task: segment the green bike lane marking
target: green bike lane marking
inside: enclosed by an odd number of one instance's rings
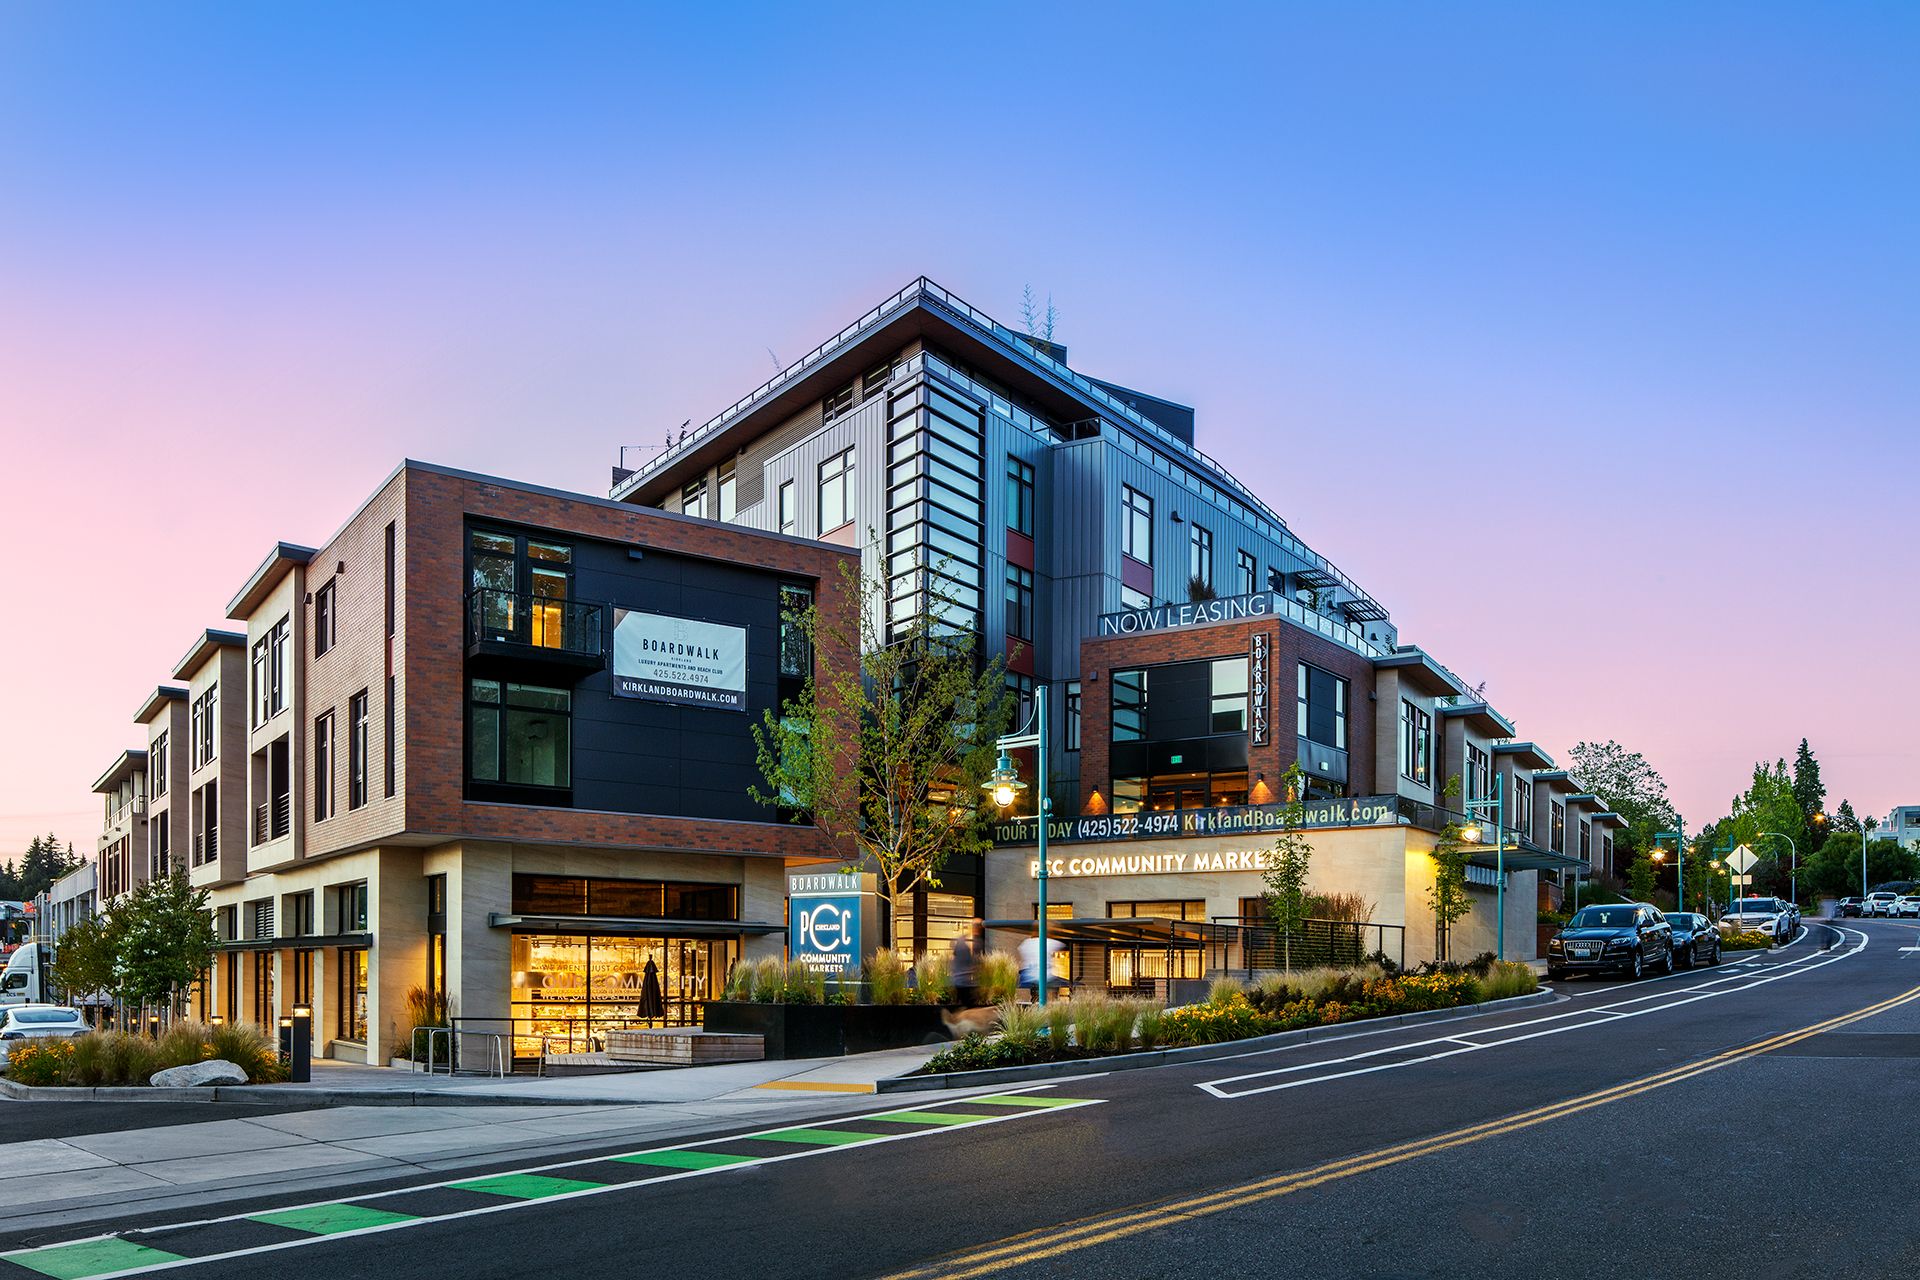
[[[354,1236],[438,1223],[545,1203],[648,1186],[722,1171],[831,1154],[841,1149],[889,1143],[1100,1104],[1103,1100],[1001,1093],[993,1096],[943,1100],[943,1108],[978,1107],[985,1111],[897,1109],[836,1118],[835,1125],[890,1124],[913,1126],[903,1132],[790,1126],[615,1155],[566,1160],[507,1173],[424,1184],[280,1209],[230,1215],[0,1253],[0,1260],[30,1273],[62,1280],[107,1280],[281,1250]],[[438,1212],[408,1213],[398,1202],[383,1208],[369,1202],[404,1200],[408,1196],[466,1205]],[[623,1165],[632,1167],[633,1179],[605,1180],[552,1176],[558,1171],[601,1165],[599,1172],[613,1172]],[[768,1154],[705,1149],[766,1143]]]

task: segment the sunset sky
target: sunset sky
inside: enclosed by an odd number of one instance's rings
[[[0,7],[0,572],[6,603],[0,663],[15,681],[0,730],[0,858],[48,829],[90,851],[101,820],[89,783],[136,734],[132,714],[277,539],[317,543],[405,456],[604,495],[617,448],[708,417],[919,273],[1012,322],[1025,284],[1053,298],[1076,367],[1196,407],[1200,441],[1391,610],[1403,636],[1449,664],[1552,752],[1610,737],[1647,754],[1693,826],[1721,815],[1754,764],[1812,740],[1831,793],[1869,814],[1920,799],[1920,164],[1920,11],[1911,6],[1256,6],[1196,18],[1196,6],[900,6],[77,5],[47,2]]]

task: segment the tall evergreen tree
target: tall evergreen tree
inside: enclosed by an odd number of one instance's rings
[[[1851,805],[1850,800],[1842,799],[1831,826],[1835,832],[1848,832],[1857,835],[1861,829],[1861,823]]]
[[[1801,810],[1805,830],[1814,831],[1816,817],[1824,813],[1826,789],[1821,779],[1819,763],[1810,749],[1808,740],[1803,737],[1799,745],[1792,771],[1792,793]]]

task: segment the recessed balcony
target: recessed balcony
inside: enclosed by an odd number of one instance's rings
[[[601,604],[539,595],[530,593],[477,588],[466,596],[466,646],[468,659],[482,659],[505,665],[531,665],[582,674],[607,668],[609,606]]]

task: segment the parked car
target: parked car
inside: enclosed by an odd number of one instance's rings
[[[1920,917],[1920,895],[1910,895],[1901,896],[1895,903],[1892,914],[1897,917],[1913,916]]]
[[[1762,898],[1745,898],[1738,900],[1720,922],[1720,928],[1736,931],[1755,931],[1768,934],[1782,944],[1794,936],[1796,927],[1791,913],[1783,902],[1776,898]]]
[[[1840,918],[1859,917],[1863,914],[1864,899],[1857,896],[1850,896],[1842,899],[1837,903],[1836,916]]]
[[[90,1030],[79,1009],[69,1006],[37,1004],[8,1006],[0,1017],[0,1055],[10,1057],[14,1048],[30,1040],[48,1038],[69,1038],[83,1035]]]
[[[1720,935],[1708,918],[1698,913],[1670,912],[1663,916],[1672,931],[1672,947],[1675,958],[1683,967],[1691,968],[1698,964],[1717,964],[1721,955]]]
[[[1877,890],[1866,895],[1863,914],[1867,916],[1891,916],[1893,906],[1901,896],[1894,891],[1884,890]]]
[[[1644,904],[1626,903],[1583,907],[1548,943],[1548,977],[1563,978],[1577,972],[1620,972],[1637,979],[1652,967],[1670,973],[1674,968],[1673,930],[1658,910]]]

